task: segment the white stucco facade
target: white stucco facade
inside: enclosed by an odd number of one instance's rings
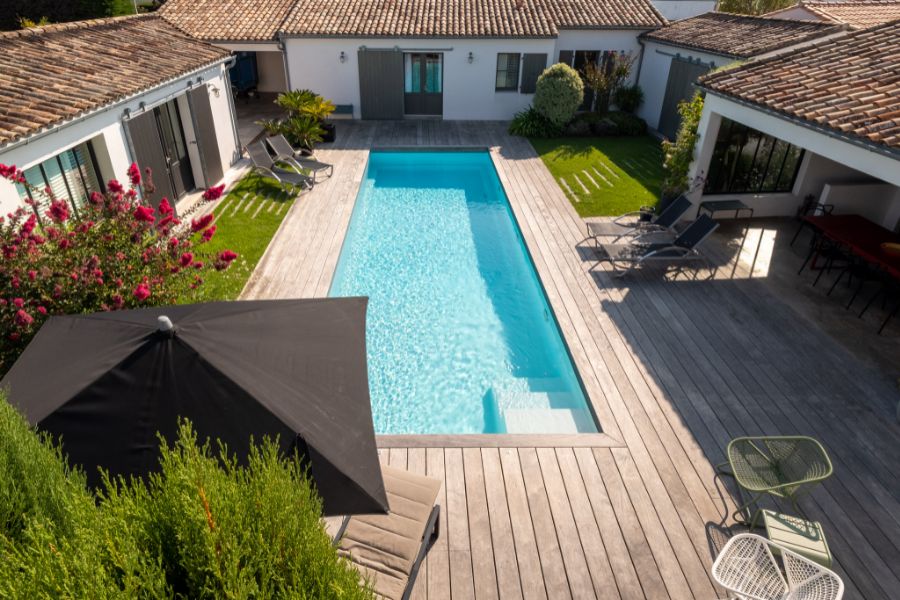
[[[717,4],[716,0],[652,0],[653,5],[667,20],[672,21],[688,18],[714,10]]]
[[[14,165],[23,170],[48,159],[83,142],[91,141],[95,152],[99,177],[104,181],[111,179],[125,180],[127,168],[133,160],[126,135],[124,122],[127,110],[132,114],[170,100],[177,100],[182,117],[181,121],[197,187],[208,187],[218,182],[204,182],[195,140],[196,136],[185,96],[188,91],[202,85],[208,87],[220,162],[226,172],[238,157],[233,124],[229,89],[224,64],[215,66],[187,74],[165,85],[91,112],[84,116],[0,149],[0,163]],[[0,180],[0,214],[6,214],[20,205],[21,201],[15,186],[5,180]]]
[[[497,53],[547,53],[547,66],[557,61],[560,50],[608,50],[640,52],[636,37],[642,30],[592,30],[587,31],[562,31],[557,38],[475,39],[327,38],[286,38],[285,44],[288,66],[288,78],[293,89],[306,88],[311,89],[338,104],[353,104],[355,119],[360,117],[360,96],[358,52],[361,46],[371,49],[385,49],[398,48],[402,51],[437,52],[443,54],[443,118],[451,120],[506,120],[530,105],[533,95],[512,91],[495,91]],[[339,59],[343,52],[344,62]]]
[[[644,47],[638,82],[644,93],[644,101],[637,114],[646,121],[650,129],[658,129],[663,102],[672,61],[676,56],[695,62],[699,61],[706,65],[718,68],[735,60],[727,56],[663,44],[647,40],[643,43]]]
[[[861,214],[891,230],[900,229],[900,157],[866,147],[773,114],[709,93],[706,100],[698,129],[700,136],[689,178],[704,177],[708,170],[722,118],[735,121],[804,149],[805,153],[791,193],[705,195],[699,190],[692,195],[695,206],[705,200],[737,198],[754,209],[754,216],[793,216],[807,195],[812,195],[819,203],[835,205],[835,214],[848,213]]]

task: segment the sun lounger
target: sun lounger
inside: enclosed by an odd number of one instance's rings
[[[298,167],[311,171],[314,178],[318,172],[324,173],[326,177],[330,177],[333,173],[333,165],[315,160],[311,158],[305,157],[298,151],[295,151],[288,141],[282,134],[266,138],[266,142],[276,155],[276,159],[283,159],[289,162],[296,162]]]
[[[600,243],[599,246],[614,269],[620,276],[648,262],[657,261],[676,263],[692,260],[704,259],[697,249],[706,238],[713,233],[719,224],[706,215],[702,215],[682,232],[672,241],[653,242],[645,244],[637,243]]]
[[[252,143],[245,148],[251,160],[254,169],[278,181],[281,186],[286,189],[289,186],[304,189],[311,189],[315,183],[313,178],[293,170],[283,168],[277,165],[276,162],[270,155],[263,143],[262,141]],[[290,161],[283,161],[290,164]]]
[[[349,517],[338,537],[338,553],[350,560],[360,572],[361,578],[366,579],[372,584],[377,597],[389,600],[405,600],[409,597],[420,565],[432,540],[437,537],[439,508],[435,503],[442,481],[383,466],[383,476],[390,509],[388,515],[360,515]]]
[[[600,237],[613,237],[620,238],[625,236],[656,231],[671,231],[674,226],[686,213],[692,205],[691,201],[684,195],[680,195],[659,214],[653,217],[653,213],[644,210],[621,215],[610,221],[596,222],[587,223],[588,236],[598,242]]]

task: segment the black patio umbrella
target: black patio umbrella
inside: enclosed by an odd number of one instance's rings
[[[171,443],[176,436],[178,416],[190,419],[200,439],[222,440],[240,459],[246,457],[251,434],[255,440],[277,435],[284,452],[298,451],[308,464],[327,515],[385,513],[388,507],[376,448],[368,387],[365,341],[366,298],[221,302],[49,318],[0,384],[8,387],[10,401],[22,411],[33,425],[62,438],[63,449],[72,464],[82,465],[92,486],[99,482],[97,466],[117,475],[143,475],[158,468],[158,431]]]

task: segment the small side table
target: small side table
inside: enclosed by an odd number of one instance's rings
[[[764,508],[760,513],[769,540],[828,568],[832,566],[832,558],[821,523],[808,521],[798,517],[781,514]]]
[[[734,219],[740,218],[740,213],[744,211],[749,212],[749,217],[753,217],[754,209],[748,206],[741,201],[736,199],[726,200],[705,201],[699,204],[699,213],[706,212],[713,219],[715,212],[721,212],[734,211]]]

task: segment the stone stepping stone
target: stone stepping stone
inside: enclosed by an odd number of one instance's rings
[[[242,198],[242,199],[238,201],[234,209],[231,213],[230,216],[235,216],[242,206],[244,202],[244,198]]]
[[[594,167],[591,167],[591,168],[597,176],[599,178],[610,187],[614,187],[613,183],[611,182],[602,174]]]
[[[243,212],[246,213],[252,208],[257,199],[256,197],[253,197],[246,203],[244,207]]]
[[[586,195],[590,195],[590,191],[580,179],[579,179],[577,174],[573,174],[572,176],[578,184],[582,189]]]
[[[261,211],[267,204],[271,204],[268,200],[267,198],[263,198],[259,203],[251,218],[254,220]]]
[[[596,181],[587,171],[588,170],[583,170],[582,173],[590,182],[593,186],[599,190],[602,188],[600,186]]]
[[[275,209],[277,204],[275,199],[269,198],[269,204],[266,212],[270,213]]]
[[[563,177],[560,177],[559,182],[561,186],[567,194],[577,202],[579,201],[577,196],[568,184]]]
[[[609,174],[617,179],[621,179],[620,175],[613,170],[603,162],[599,162],[600,166],[608,172]]]

